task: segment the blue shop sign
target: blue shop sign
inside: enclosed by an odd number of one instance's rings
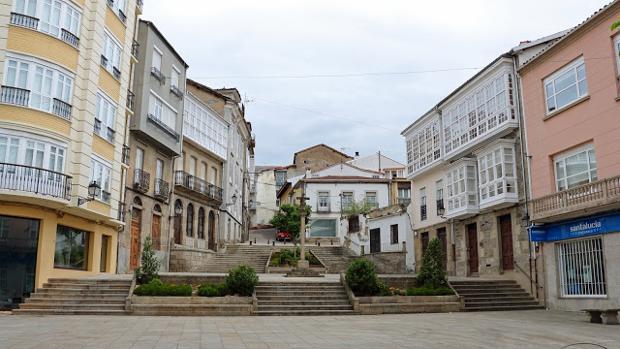
[[[587,217],[589,218],[540,226],[534,226],[530,227],[530,233],[531,241],[538,242],[544,242],[564,240],[616,232],[620,232],[620,212],[606,215]]]

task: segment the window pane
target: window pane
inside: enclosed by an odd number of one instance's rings
[[[566,165],[566,176],[572,176],[579,173],[588,171],[588,161],[586,151],[569,157],[565,159]]]
[[[588,89],[587,80],[583,80],[578,83],[579,88],[579,96],[584,96],[588,94]]]
[[[59,225],[58,224],[56,237],[55,256],[54,261],[55,267],[86,270],[87,268],[88,241],[89,233],[72,228]]]
[[[567,180],[568,184],[568,188],[571,188],[580,185],[585,184],[590,182],[589,174],[588,172],[584,172],[579,174],[575,176],[568,177]]]
[[[576,83],[574,72],[572,69],[571,69],[554,80],[555,86],[555,90],[558,92],[563,90],[572,85]]]
[[[575,84],[567,89],[561,92],[556,95],[557,106],[560,107],[567,105],[578,98],[577,88]]]

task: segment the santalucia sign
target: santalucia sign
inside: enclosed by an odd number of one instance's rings
[[[569,221],[551,224],[535,226],[530,227],[530,235],[532,241],[543,242],[564,240],[597,235],[620,232],[620,212],[615,212],[610,214],[586,217]]]

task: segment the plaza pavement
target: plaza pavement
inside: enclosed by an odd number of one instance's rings
[[[360,316],[292,317],[145,317],[123,316],[24,316],[0,315],[0,348],[46,348],[81,349],[100,348],[112,349],[135,348],[207,348],[211,349],[228,348],[424,348],[499,348],[503,349],[518,348],[562,348],[574,343],[590,342],[601,346],[579,345],[567,347],[573,349],[585,349],[596,348],[620,349],[620,326],[589,324],[583,314],[545,311],[534,311]]]

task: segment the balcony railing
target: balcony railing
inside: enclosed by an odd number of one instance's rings
[[[72,106],[69,104],[59,99],[55,98],[53,99],[52,112],[52,113],[63,118],[67,120],[71,119]]]
[[[146,193],[149,189],[150,181],[150,173],[147,172],[141,169],[136,169],[134,172],[134,189],[140,192]]]
[[[12,12],[11,15],[11,24],[20,26],[36,30],[38,27],[39,19],[35,17],[30,16],[23,14]]]
[[[128,90],[127,94],[126,107],[132,111],[136,111],[134,110],[135,106],[135,95],[133,92]]]
[[[615,176],[579,186],[556,193],[532,200],[532,211],[533,215],[532,219],[535,221],[556,216],[566,215],[578,210],[589,209],[595,209],[610,204],[619,202],[620,196],[620,176]]]
[[[180,98],[182,98],[184,94],[183,93],[177,86],[171,86],[171,87],[170,91],[176,96]]]
[[[130,162],[130,147],[127,145],[123,145],[122,152],[122,163],[128,166]]]
[[[27,107],[29,104],[30,90],[15,87],[7,86],[3,86],[0,95],[0,102],[10,104]]]
[[[143,9],[143,0],[137,0],[136,3],[137,6],[140,11]]]
[[[168,200],[170,191],[170,187],[169,183],[161,179],[155,179],[154,186],[154,196],[156,199],[164,201],[164,202]]]
[[[125,13],[120,9],[118,9],[118,15],[122,22],[125,23],[126,23],[127,18]]]
[[[62,30],[61,28],[61,38],[62,40],[76,48],[79,48],[79,38],[75,35],[69,31],[63,28]]]
[[[331,212],[331,208],[329,204],[327,203],[319,203],[317,206],[317,212],[327,213]]]
[[[132,43],[131,53],[133,57],[135,57],[137,60],[139,53],[139,49],[140,45],[135,39]]]
[[[215,185],[209,183],[202,179],[198,178],[183,171],[175,171],[175,186],[189,190],[193,192],[201,194],[207,198],[218,202],[222,202],[223,194],[223,190]]]
[[[69,201],[71,198],[71,185],[72,177],[65,174],[40,168],[29,166],[5,163],[0,163],[0,189],[20,191],[54,197]]]
[[[169,134],[177,140],[179,140],[180,137],[178,133],[172,128],[161,121],[160,119],[149,113],[147,116],[147,120],[153,123],[158,127],[164,131]]]
[[[155,67],[151,67],[151,75],[154,76],[162,85],[165,81],[165,78],[163,74],[159,69]]]

